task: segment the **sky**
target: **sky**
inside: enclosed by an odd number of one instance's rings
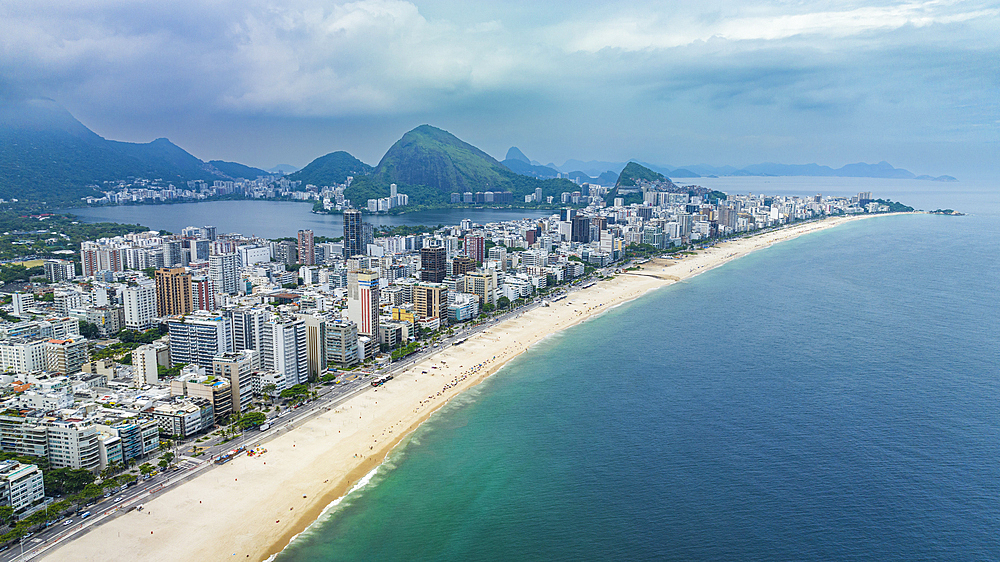
[[[98,0],[18,0],[0,3],[0,89],[14,88],[55,99],[98,134],[111,139],[144,143],[163,136],[204,160],[223,159],[268,169],[280,163],[300,167],[328,152],[345,150],[373,165],[404,132],[425,122],[447,130],[501,160],[512,145],[536,161],[561,164],[567,159],[621,161],[635,159],[661,165],[745,165],[760,162],[842,164],[885,160],[919,174],[986,177],[1000,169],[1000,2],[787,0],[751,2],[697,1],[608,1],[363,0],[352,2],[309,0],[159,0],[155,2]]]

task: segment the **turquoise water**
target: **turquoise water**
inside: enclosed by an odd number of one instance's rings
[[[993,560],[1000,559],[1000,332],[998,320],[1000,216],[987,212],[969,217],[901,216],[859,221],[774,246],[677,285],[660,290],[542,342],[426,423],[391,459],[367,487],[352,495],[277,556],[279,562],[314,560]]]

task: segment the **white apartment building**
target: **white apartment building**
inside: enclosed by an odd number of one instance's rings
[[[157,317],[157,307],[155,283],[151,280],[147,282],[141,282],[137,285],[126,287],[123,293],[125,316],[125,327],[130,330],[143,331],[152,327]]]
[[[0,461],[0,503],[10,506],[16,512],[23,510],[44,499],[45,495],[42,471],[34,464],[23,464],[14,460]]]
[[[48,447],[48,457],[52,468],[65,468],[93,470],[98,468],[100,464],[100,455],[97,430],[95,426],[81,422],[59,421],[51,421],[46,424]]]
[[[24,316],[31,307],[32,309],[35,305],[34,293],[15,292],[12,296],[13,311],[15,316]]]
[[[262,332],[261,347],[262,367],[266,370],[279,372],[284,375],[286,385],[290,387],[294,385],[307,382],[309,374],[306,325],[304,320],[285,320],[277,319],[266,323]]]
[[[139,388],[146,384],[153,385],[158,383],[158,371],[157,352],[153,344],[145,344],[132,351],[132,359],[133,386]]]
[[[228,317],[221,315],[215,315],[202,311],[185,317],[173,317],[168,321],[170,357],[171,365],[190,364],[211,368],[214,357],[219,354],[233,351],[232,324]]]
[[[45,352],[47,339],[41,338],[33,339],[13,339],[0,341],[0,369],[6,372],[25,373],[46,369],[46,356]]]
[[[209,256],[209,278],[218,292],[224,294],[232,295],[237,293],[239,288],[239,255],[235,253],[228,253]]]

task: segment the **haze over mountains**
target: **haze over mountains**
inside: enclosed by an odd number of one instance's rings
[[[502,161],[442,130],[425,124],[408,132],[388,150],[376,167],[370,166],[342,150],[319,157],[301,170],[283,164],[267,170],[220,160],[203,161],[162,137],[148,143],[131,143],[108,140],[88,129],[57,103],[46,98],[0,99],[0,198],[47,201],[51,203],[78,203],[82,197],[97,195],[102,182],[131,178],[159,179],[180,184],[189,180],[253,179],[259,176],[281,174],[305,184],[330,185],[344,182],[349,175],[355,179],[347,196],[357,202],[388,195],[388,184],[395,183],[418,205],[449,204],[449,193],[471,191],[512,191],[515,203],[541,186],[545,196],[578,189],[563,177],[612,187],[628,162],[613,162],[569,160],[561,166],[535,162],[514,146]],[[766,163],[743,167],[699,165],[676,167],[639,162],[648,169],[675,179],[730,175],[789,175],[954,180],[951,176],[919,176],[884,162],[876,164],[851,164],[836,169],[815,164],[793,165]]]
[[[739,168],[732,166],[715,166],[707,164],[696,164],[677,167],[653,164],[639,160],[630,160],[675,179],[720,176],[798,176],[831,177],[859,177],[930,180],[939,181],[958,181],[954,178],[948,175],[935,177],[915,174],[902,168],[896,168],[884,161],[874,164],[858,163],[846,165],[836,169],[816,164],[792,165],[773,163],[760,163]],[[621,162],[568,160],[561,166],[551,163],[543,166],[539,162],[530,160],[516,147],[511,147],[503,163],[512,169],[538,177],[556,177],[560,174],[576,174],[585,175],[592,178],[617,176],[629,162]],[[608,183],[598,181],[602,186]]]

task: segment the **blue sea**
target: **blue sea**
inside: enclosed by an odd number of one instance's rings
[[[999,560],[1000,548],[1000,216],[990,189],[965,199],[969,217],[899,216],[864,220],[778,244],[684,282],[657,291],[547,339],[436,414],[395,451],[371,482],[324,516],[277,557],[278,562],[364,560]]]

